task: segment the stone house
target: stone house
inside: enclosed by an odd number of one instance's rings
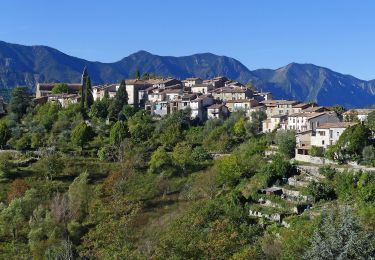
[[[293,114],[288,116],[287,127],[287,129],[291,130],[295,130],[297,132],[311,130],[315,133],[316,128],[320,126],[321,124],[326,123],[335,123],[340,121],[336,113],[334,112],[313,112],[311,113],[299,113]]]
[[[198,84],[202,84],[203,82],[204,81],[200,78],[196,77],[191,77],[193,78],[187,78],[183,81],[182,82],[185,87],[191,87]]]
[[[349,127],[351,127],[357,124],[358,123],[350,122],[337,122],[335,123],[325,123],[316,128],[316,132],[315,135],[311,136],[311,146],[321,147],[323,148],[327,148],[328,146],[336,144],[336,143],[343,132]]]
[[[139,101],[144,99],[141,98],[140,100],[140,94],[139,96],[140,91],[144,90],[152,86],[151,85],[151,84],[146,81],[137,79],[130,79],[125,81],[126,83],[126,89],[128,96],[128,103],[129,105],[133,105],[134,107],[138,107],[142,102]]]
[[[191,92],[194,93],[206,94],[210,92],[210,91],[214,89],[214,86],[210,84],[197,84],[193,86],[191,86]]]
[[[38,98],[52,94],[52,90],[56,84],[57,83],[37,83],[36,90],[36,98]],[[79,94],[81,90],[82,86],[82,84],[80,83],[72,83],[74,84],[67,83],[68,91],[69,94]]]
[[[254,92],[254,99],[255,99],[259,102],[263,101],[272,100],[273,96],[272,98],[272,93],[270,92],[256,92],[258,91]]]
[[[207,118],[210,119],[216,118],[220,119],[224,119],[228,117],[230,112],[229,113],[229,109],[223,104],[213,104],[207,108]]]
[[[116,94],[119,87],[119,84],[107,84],[103,85],[92,86],[93,92],[93,97],[94,101],[99,100],[100,100],[104,97],[105,93],[105,91],[107,91],[109,95],[109,98],[114,98],[114,97]]]
[[[265,101],[261,101],[260,103],[266,106],[266,111],[268,119],[269,118],[272,116],[277,115],[286,115],[293,114],[293,106],[294,106],[299,103],[298,101],[282,100],[263,100]]]
[[[87,68],[85,67],[82,74],[80,83],[66,83],[66,84],[68,88],[68,93],[65,94],[80,94],[82,87],[86,85],[87,80],[89,76],[88,73]],[[52,90],[56,84],[57,83],[37,83],[36,90],[36,98],[40,98],[44,96],[48,96],[48,95],[52,94]]]
[[[249,99],[253,97],[253,91],[245,87],[232,86],[228,86],[226,87],[218,88],[213,90],[211,93],[214,98],[218,100],[224,101],[233,100],[238,100]]]
[[[274,115],[262,122],[262,130],[264,133],[271,132],[276,129],[280,128],[285,129],[285,127],[287,120],[287,115]]]
[[[225,103],[228,108],[230,112],[236,112],[241,111],[245,112],[247,117],[249,118],[251,117],[251,113],[260,110],[265,110],[265,107],[259,103],[256,99],[242,99],[238,100],[229,100],[225,102]]]
[[[167,78],[163,79],[150,79],[145,81],[153,86],[152,87],[160,89],[165,89],[169,87],[179,85],[177,86],[182,86],[182,82],[179,80],[172,78]]]

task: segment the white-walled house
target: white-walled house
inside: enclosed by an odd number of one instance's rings
[[[164,90],[164,91],[166,98],[167,101],[172,101],[177,100],[180,96],[184,95],[182,94],[184,93],[182,88],[172,88],[168,89]]]
[[[311,136],[311,146],[321,147],[323,148],[327,148],[328,146],[336,144],[336,143],[343,132],[349,127],[356,125],[358,123],[348,122],[338,122],[334,123],[325,123],[316,128],[316,134]]]
[[[309,130],[315,131],[317,127],[324,123],[335,123],[340,121],[336,113],[334,112],[324,112],[318,113],[315,112],[311,113],[299,113],[293,114],[288,116],[287,127],[287,129],[291,130],[295,130],[297,132],[301,132]]]
[[[300,103],[298,101],[290,100],[266,100],[259,102],[262,104],[266,106],[266,111],[268,119],[272,116],[277,115],[287,115],[292,114],[294,113],[293,106]]]
[[[228,108],[230,112],[236,112],[241,111],[245,112],[247,117],[250,117],[252,112],[262,108],[266,109],[265,108],[263,105],[259,105],[259,103],[257,100],[253,99],[239,99],[237,100],[229,100],[225,103]]]
[[[214,87],[213,85],[209,84],[197,84],[192,86],[191,87],[191,92],[194,93],[206,94],[210,92]]]
[[[213,104],[207,108],[207,115],[208,119],[218,118],[219,119],[224,119],[228,117],[230,112],[229,111],[227,107],[223,104]]]
[[[231,85],[233,86],[228,86],[220,88],[215,89],[210,92],[215,99],[223,101],[236,100],[250,99],[253,95],[253,91],[246,87],[235,86]]]
[[[106,84],[104,85],[100,85],[94,86],[92,87],[93,91],[93,97],[94,101],[99,100],[101,100],[104,96],[106,91],[108,92],[109,98],[113,98],[116,94],[119,87],[119,84]]]
[[[152,86],[151,84],[146,81],[137,79],[129,79],[131,80],[126,80],[126,89],[128,96],[128,104],[133,106],[138,107],[140,98],[139,97],[139,91],[144,90]]]
[[[182,82],[185,87],[191,87],[198,84],[202,84],[203,82],[204,81],[200,78],[196,77],[191,77],[193,78],[187,78],[184,80]]]
[[[151,79],[147,80],[147,83],[151,84],[153,88],[164,89],[175,86],[177,86],[177,85],[182,87],[182,82],[179,80],[172,78],[167,78],[163,79]]]

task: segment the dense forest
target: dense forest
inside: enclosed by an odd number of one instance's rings
[[[286,178],[300,175],[297,162],[290,160],[294,155],[295,139],[293,132],[261,134],[261,123],[266,117],[264,112],[254,112],[248,121],[242,113],[232,113],[228,120],[212,119],[204,123],[190,119],[190,110],[182,110],[163,118],[155,118],[147,111],[127,106],[127,95],[123,82],[114,99],[105,98],[94,102],[90,96],[90,85],[86,86],[81,102],[64,108],[57,103],[33,104],[25,88],[18,87],[13,91],[7,115],[0,119],[0,191],[0,259],[9,259],[337,259],[363,259],[375,256],[375,175],[366,172],[346,170],[340,171],[330,167],[322,167],[318,173],[325,177],[300,189],[301,193],[312,199],[312,207],[299,214],[289,214],[283,220],[284,224],[267,219],[250,216],[248,211],[263,207],[257,202],[264,197],[258,190],[284,183]],[[329,151],[332,157],[340,151],[373,164],[375,156],[370,135],[370,126],[358,125],[343,135],[338,144]],[[288,211],[288,203],[275,196],[270,199],[284,206],[278,211]],[[367,152],[363,155],[362,150],[366,145]]]

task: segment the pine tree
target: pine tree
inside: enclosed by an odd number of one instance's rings
[[[121,112],[123,107],[128,104],[128,94],[126,90],[126,85],[125,80],[122,80],[118,90],[111,105],[109,109],[109,118],[113,120],[117,120],[118,118],[119,113]]]
[[[107,88],[104,92],[103,100],[104,99],[109,99],[109,93]]]
[[[140,79],[140,71],[138,70],[136,70],[134,74],[134,78],[136,79]]]
[[[85,113],[84,114],[85,100],[85,94],[84,96],[85,91],[83,90],[85,90],[85,86],[82,85],[81,87],[80,96],[81,100],[80,98],[80,104],[81,114],[84,115]]]
[[[88,75],[85,88],[84,103],[84,107],[87,109],[89,109],[93,103],[94,102],[92,92],[91,81],[89,76]]]

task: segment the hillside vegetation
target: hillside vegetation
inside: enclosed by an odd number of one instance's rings
[[[9,114],[0,120],[0,165],[0,259],[240,259],[335,259],[361,259],[375,256],[374,240],[375,220],[375,175],[363,172],[338,172],[331,168],[322,168],[316,178],[297,170],[298,165],[291,163],[294,133],[288,132],[276,136],[272,133],[265,135],[259,132],[262,114],[253,114],[251,122],[246,121],[243,113],[234,113],[226,120],[212,119],[203,124],[190,119],[190,110],[180,111],[164,118],[153,118],[146,110],[137,110],[127,105],[126,98],[102,99],[91,104],[88,97],[63,109],[56,103],[32,106],[25,88],[15,88],[9,107]],[[276,195],[261,193],[261,189],[278,186],[299,193],[298,198],[287,200]],[[308,182],[307,186],[290,186],[284,182],[289,177]],[[266,151],[276,142],[280,149],[271,156],[266,156]],[[273,214],[283,214],[282,222],[269,218]],[[250,216],[249,211],[263,213],[262,217]],[[312,205],[297,213],[293,211],[305,205]],[[120,86],[118,93],[124,93]]]

